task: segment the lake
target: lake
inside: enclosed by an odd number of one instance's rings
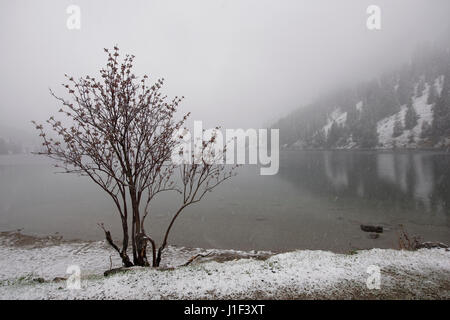
[[[241,167],[237,176],[221,185],[202,202],[189,208],[177,220],[169,239],[170,244],[192,247],[268,250],[281,251],[295,249],[320,249],[346,253],[350,250],[376,247],[387,248],[397,248],[399,231],[403,228],[411,236],[419,236],[424,240],[450,243],[450,154],[433,152],[319,151],[282,151],[280,155],[280,170],[276,176],[260,176],[258,167],[252,165]],[[57,233],[68,239],[103,239],[103,233],[96,224],[101,221],[111,230],[114,238],[120,238],[120,219],[107,195],[86,178],[73,175],[56,174],[49,159],[30,155],[0,155],[0,231],[23,229],[23,233],[39,235],[51,235]],[[160,241],[178,198],[168,193],[158,198],[147,221],[147,231]],[[378,239],[371,239],[368,234],[360,230],[360,224],[371,224],[382,225],[385,231]]]

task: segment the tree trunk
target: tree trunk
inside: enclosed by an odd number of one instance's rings
[[[133,264],[130,260],[126,252],[122,252],[124,253],[121,253],[122,262],[125,267],[129,267],[133,266]]]
[[[173,217],[167,229],[162,243],[158,250],[157,255],[157,257],[155,263],[154,263],[156,267],[159,267],[160,265],[161,258],[162,252],[165,248],[167,244],[168,237],[172,227],[175,221],[179,215],[183,210],[183,209],[187,207],[190,203],[186,203],[181,206]]]
[[[123,238],[122,249],[120,253],[120,255],[122,259],[123,264],[125,267],[129,267],[133,266],[128,256],[127,252],[129,237],[128,230],[128,226],[126,217],[125,217],[123,218],[122,218]]]
[[[158,250],[156,260],[154,263],[155,268],[156,267],[159,267],[160,265],[161,257],[163,249],[161,246]]]
[[[156,262],[157,258],[156,253],[156,246],[154,241],[152,240],[151,239],[152,249],[152,266],[154,267],[158,267],[157,263]]]
[[[122,262],[125,267],[129,267],[133,266],[127,254],[126,246],[128,237],[127,229],[123,223],[124,231],[123,229],[124,235],[124,246],[122,250],[120,250],[114,242],[111,235],[110,231],[107,230],[101,225],[105,233],[106,239],[109,244],[117,251],[122,259]]]
[[[139,266],[149,266],[146,253],[147,246],[147,242],[145,236],[141,230],[140,225],[141,225],[140,221],[140,217],[139,204],[135,192],[132,191],[130,194],[132,203],[133,217],[133,234],[132,236],[134,241],[133,259],[134,265]]]
[[[136,247],[136,240],[135,219],[134,213],[133,211],[132,220],[132,226],[131,235],[132,245],[133,261],[135,262],[137,261],[137,257],[136,252],[137,252]]]
[[[143,233],[140,233],[136,235],[136,240],[137,256],[137,260],[135,261],[135,265],[144,266],[148,266],[150,265],[148,261],[146,252],[147,248],[147,242]]]

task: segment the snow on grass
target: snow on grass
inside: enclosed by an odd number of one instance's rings
[[[98,274],[110,268],[110,255],[113,262],[113,266],[118,267],[121,263],[116,254],[111,250],[102,242],[82,243],[73,242],[75,243],[66,243],[41,247],[19,247],[2,245],[0,248],[0,283],[10,282],[16,279],[28,279],[43,278],[50,281],[56,277],[67,277],[66,271],[69,265],[79,265],[84,274]]]
[[[109,256],[114,253],[106,247],[103,242],[88,243],[67,243],[45,247],[23,248],[5,245],[0,246],[0,267],[1,273],[0,298],[5,299],[175,299],[220,298],[332,298],[340,297],[349,298],[365,297],[380,293],[395,298],[399,293],[406,297],[439,297],[449,298],[450,274],[450,252],[440,249],[412,251],[403,251],[374,249],[350,255],[336,254],[330,252],[305,250],[279,254],[271,256],[266,259],[255,259],[253,253],[241,253],[241,257],[249,258],[222,262],[212,260],[204,261],[200,259],[187,266],[170,269],[157,269],[136,267],[126,272],[104,277],[102,272],[109,269]],[[65,271],[69,264],[80,264],[82,275],[82,290],[67,290],[65,281],[57,282],[51,281],[53,277],[66,276]],[[367,269],[371,265],[377,265],[381,270],[381,290],[370,291],[366,287]],[[172,248],[165,257],[173,265],[181,265],[194,251]],[[45,280],[42,284],[32,280],[40,276]],[[119,264],[117,258],[113,257],[115,267]],[[201,248],[194,252],[205,252]],[[215,254],[223,253],[220,249]]]

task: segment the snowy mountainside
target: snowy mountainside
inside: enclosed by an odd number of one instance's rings
[[[338,125],[343,125],[346,123],[347,117],[347,112],[342,112],[339,107],[338,108],[334,110],[328,118],[328,121],[326,125],[322,129],[325,135],[326,136],[327,136],[334,122]]]
[[[360,84],[350,89],[343,90],[322,96],[308,106],[302,107],[276,122],[271,128],[280,128],[280,143],[283,147],[301,149],[383,149],[406,148],[439,149],[450,150],[450,50],[431,49],[415,55],[410,63],[397,70]]]
[[[406,126],[404,121],[407,110],[407,106],[403,105],[400,111],[393,115],[383,119],[377,123],[378,145],[381,148],[386,148],[405,147],[414,148],[426,143],[426,139],[422,138],[422,130],[424,127],[424,123],[431,124],[433,119],[432,105],[426,103],[426,94],[413,100],[413,105],[418,117],[417,123],[413,128],[404,130],[403,133],[396,137],[394,137],[394,127],[397,120],[401,121],[402,127]]]

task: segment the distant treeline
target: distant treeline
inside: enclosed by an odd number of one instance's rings
[[[18,143],[11,141],[9,141],[1,137],[0,138],[0,155],[9,154],[17,154],[22,152],[22,146]]]

